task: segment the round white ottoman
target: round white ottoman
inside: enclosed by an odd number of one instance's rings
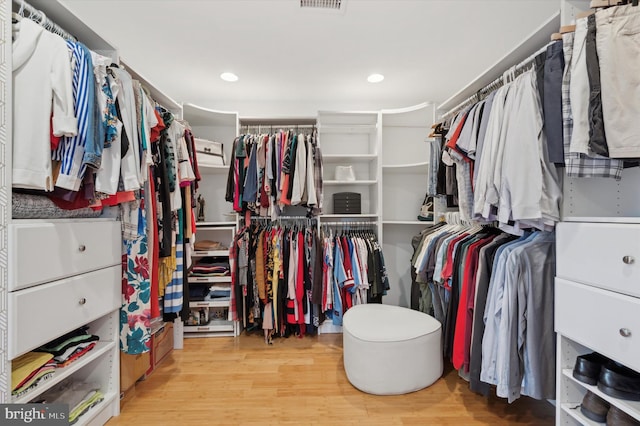
[[[343,343],[344,365],[347,377],[353,386],[364,392],[380,395],[404,394],[422,389],[432,384],[442,375],[443,368],[441,332],[441,324],[429,315],[406,308],[380,304],[364,304],[355,306],[346,312],[343,319]]]

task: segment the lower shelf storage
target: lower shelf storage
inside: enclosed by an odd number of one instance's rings
[[[92,350],[78,360],[63,368],[56,369],[51,378],[41,383],[34,389],[19,397],[12,398],[12,403],[22,404],[30,401],[47,391],[93,361],[107,354],[115,348],[116,342],[98,342]]]
[[[90,409],[78,419],[76,425],[82,426],[87,425],[103,425],[113,416],[119,414],[119,394],[115,392],[108,392],[105,396],[103,401]]]
[[[589,419],[581,412],[580,408],[580,404],[563,403],[561,406],[561,411],[565,412],[580,424],[587,426],[600,426],[604,423],[599,423]]]
[[[562,373],[564,377],[587,390],[592,392],[612,405],[614,405],[626,413],[640,421],[640,401],[634,401],[624,400],[612,397],[599,390],[597,386],[589,385],[575,379],[572,374],[572,369],[563,369]],[[580,400],[576,404],[580,406]],[[568,405],[576,405],[569,402]],[[593,422],[593,424],[599,424],[594,422]]]

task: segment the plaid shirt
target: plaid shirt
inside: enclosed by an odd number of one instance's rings
[[[573,121],[569,95],[571,76],[571,69],[570,65],[572,61],[574,33],[565,33],[563,36],[563,48],[565,59],[565,68],[562,83],[562,103],[563,125],[564,151],[566,173],[568,177],[598,177],[613,178],[620,181],[623,167],[623,161],[611,159],[595,155],[592,157],[577,153],[570,153],[570,143],[573,127]]]

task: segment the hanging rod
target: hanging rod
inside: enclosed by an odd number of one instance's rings
[[[19,7],[19,15],[28,19],[30,19],[52,32],[70,41],[77,42],[77,38],[69,33],[57,24],[51,20],[42,12],[23,0],[13,0],[13,3]],[[25,10],[28,14],[28,16],[24,15]]]
[[[251,216],[251,220],[266,221],[274,221],[285,220],[317,220],[317,217],[299,216],[278,216],[278,217],[274,219],[268,216]]]
[[[370,221],[359,221],[355,222],[321,222],[321,225],[334,226],[367,226],[374,227],[375,224],[376,226],[376,222]]]
[[[535,58],[540,54],[546,51],[547,47],[554,42],[551,42],[541,48],[524,60],[507,70],[493,81],[480,89],[475,93],[442,115],[441,118],[444,120],[473,105],[483,100],[491,93],[504,85],[506,81],[513,81],[506,78],[510,72],[514,78],[528,70],[535,64]]]

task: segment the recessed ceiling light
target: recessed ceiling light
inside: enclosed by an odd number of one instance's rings
[[[384,80],[384,76],[381,74],[372,74],[368,76],[367,81],[371,83],[378,83]]]
[[[220,75],[221,80],[222,79],[228,82],[233,82],[238,81],[238,76],[230,72],[225,72]]]

